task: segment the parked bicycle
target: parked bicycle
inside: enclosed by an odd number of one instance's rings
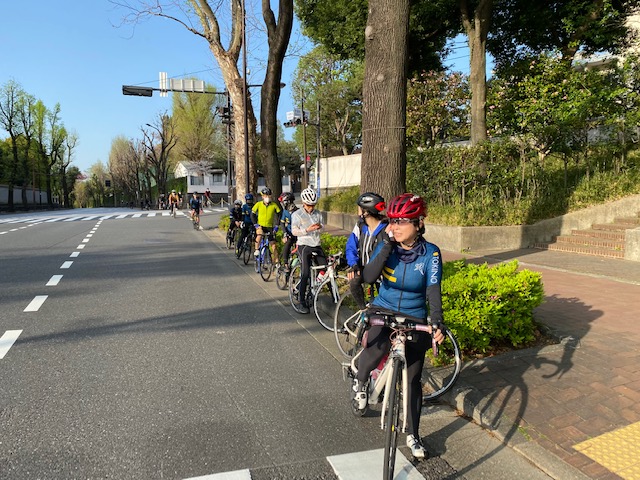
[[[377,312],[370,315],[362,311],[354,334],[358,340],[358,350],[349,363],[343,363],[347,376],[351,379],[355,378],[357,373],[357,360],[363,349],[360,344],[368,325],[387,327],[391,329],[391,349],[383,367],[372,370],[369,382],[369,405],[382,404],[381,427],[385,432],[385,441],[383,479],[393,479],[394,473],[398,431],[402,424],[402,432],[407,432],[408,392],[408,379],[406,360],[406,342],[411,339],[411,332],[416,331],[431,333],[432,329],[429,317],[426,324],[417,323],[403,316]],[[460,355],[457,343],[451,333],[447,328],[445,339],[451,342],[455,350],[454,357],[456,361],[454,367],[454,373],[435,393],[440,396],[453,386],[459,374],[460,366]],[[359,416],[366,414],[366,409],[359,409],[355,399],[352,404],[352,411]],[[432,358],[438,358],[441,347],[433,341]]]
[[[259,273],[264,281],[268,281],[273,271],[274,265],[272,259],[268,236],[263,234],[258,249],[259,255],[255,257],[254,264],[256,273]]]
[[[297,253],[298,251],[298,246],[296,245],[291,251],[288,260],[287,264],[280,264],[276,270],[276,283],[277,287],[281,290],[285,290],[288,288],[288,284],[291,271],[300,263]]]
[[[310,279],[306,296],[306,303],[313,306],[314,313],[321,326],[327,330],[332,331],[334,327],[334,315],[335,309],[341,297],[349,288],[347,276],[337,273],[342,252],[333,255],[329,255],[327,259],[327,265],[312,265]],[[301,272],[301,265],[296,265],[291,271],[289,282],[289,297],[292,307],[299,313],[303,313],[300,308],[300,296],[299,287]],[[320,276],[321,270],[325,270],[324,276]],[[317,256],[314,254],[312,261]]]

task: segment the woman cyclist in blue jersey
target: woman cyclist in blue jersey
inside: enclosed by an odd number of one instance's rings
[[[364,283],[374,283],[382,274],[382,280],[378,294],[369,306],[369,313],[382,312],[402,315],[420,323],[426,323],[426,318],[429,313],[435,329],[432,339],[441,344],[444,338],[441,290],[442,260],[439,248],[423,239],[426,205],[421,197],[407,193],[394,198],[386,208],[389,219],[389,237],[378,244],[368,263],[364,265],[362,272]],[[406,355],[408,374],[408,427],[407,444],[415,458],[426,458],[427,452],[420,439],[419,428],[422,394],[421,375],[426,353],[432,342],[429,333],[416,331],[412,333],[413,340],[406,343]],[[355,409],[366,410],[368,399],[368,382],[370,373],[390,350],[390,328],[373,325],[367,332],[366,346],[359,359],[357,377],[354,382],[352,403]]]

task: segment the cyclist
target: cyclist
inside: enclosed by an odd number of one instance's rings
[[[196,220],[199,221],[199,216],[201,212],[201,209],[202,205],[197,192],[194,192],[192,197],[189,203],[191,210],[191,216],[192,220]]]
[[[297,237],[298,253],[301,264],[301,273],[299,289],[300,295],[300,310],[304,313],[310,313],[309,306],[306,301],[306,292],[311,271],[311,261],[314,253],[316,253],[316,260],[318,265],[326,265],[326,257],[321,246],[320,235],[323,227],[321,213],[314,208],[317,202],[317,194],[313,189],[307,188],[301,192],[302,208],[295,211],[291,216],[291,230],[293,235]]]
[[[213,202],[210,195],[210,190],[211,189],[207,188],[204,194],[203,203],[206,208],[209,204],[213,204]]]
[[[179,200],[179,196],[177,194],[175,190],[172,190],[168,198],[170,209],[171,214],[173,214],[175,209],[178,207]]]
[[[375,282],[382,273],[382,282],[378,294],[369,307],[369,313],[383,312],[401,314],[420,323],[425,323],[428,311],[435,329],[432,339],[441,344],[444,338],[441,290],[442,260],[439,247],[424,240],[426,206],[422,198],[408,192],[393,199],[388,206],[390,238],[379,242],[368,263],[364,265],[362,275],[365,283]],[[407,444],[415,458],[425,458],[427,454],[419,436],[420,413],[422,402],[421,374],[427,350],[431,344],[431,337],[428,333],[415,331],[412,335],[413,340],[406,343],[406,355],[408,374],[408,406],[407,419],[408,427]],[[373,325],[368,331],[366,345],[359,359],[357,377],[354,382],[353,397],[356,407],[365,410],[368,400],[368,381],[370,373],[390,350],[390,329]]]
[[[383,197],[373,192],[367,192],[360,195],[357,201],[359,218],[347,241],[345,250],[347,263],[349,266],[348,275],[350,290],[359,308],[364,309],[366,305],[362,286],[363,282],[361,272],[364,265],[369,261],[371,254],[379,242],[388,237],[386,230],[388,222],[382,214],[385,208],[385,202]]]
[[[229,227],[227,233],[227,238],[233,239],[234,233],[236,229],[240,227],[243,219],[242,208],[242,201],[237,198],[234,202],[233,206],[230,210],[229,219],[230,217],[230,222]]]
[[[242,229],[240,238],[236,247],[243,244],[244,239],[248,236],[250,232],[253,227],[252,216],[251,212],[254,205],[254,195],[250,193],[246,193],[244,199],[245,197],[245,204],[241,208]]]
[[[255,204],[252,209],[252,218],[254,222],[256,230],[256,236],[254,256],[259,257],[259,246],[263,234],[267,236],[273,257],[274,263],[278,264],[278,253],[275,247],[275,235],[281,210],[280,206],[275,202],[271,203],[271,198],[272,192],[270,188],[266,187],[261,190],[262,201]]]
[[[285,270],[288,274],[289,264],[288,266],[289,257],[292,245],[296,243],[297,239],[291,232],[291,216],[298,208],[295,204],[295,198],[292,192],[286,192],[281,194],[278,199],[281,203],[283,207],[282,217],[280,221],[283,227],[283,239],[284,243],[282,253],[282,261],[285,267]]]

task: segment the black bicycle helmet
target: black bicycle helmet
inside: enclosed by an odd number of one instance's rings
[[[262,189],[261,192],[262,195],[267,195],[267,196],[272,194],[272,192],[270,188],[266,187]]]
[[[357,205],[361,207],[363,210],[375,215],[380,215],[381,213],[386,207],[385,201],[383,197],[375,193],[371,192],[366,192],[361,194],[357,201]]]
[[[284,192],[280,195],[279,200],[280,202],[286,205],[295,201],[295,196],[290,192]]]

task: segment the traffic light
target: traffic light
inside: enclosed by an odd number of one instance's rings
[[[229,107],[225,107],[220,106],[216,107],[216,113],[220,116],[221,120],[221,123],[225,124],[229,124],[231,120],[232,114],[233,113],[231,108]]]
[[[122,93],[125,95],[136,96],[151,97],[153,93],[153,88],[124,85],[122,87]]]
[[[284,123],[284,126],[287,127],[296,127],[302,125],[303,121],[299,118],[295,118],[294,120],[288,121]]]

